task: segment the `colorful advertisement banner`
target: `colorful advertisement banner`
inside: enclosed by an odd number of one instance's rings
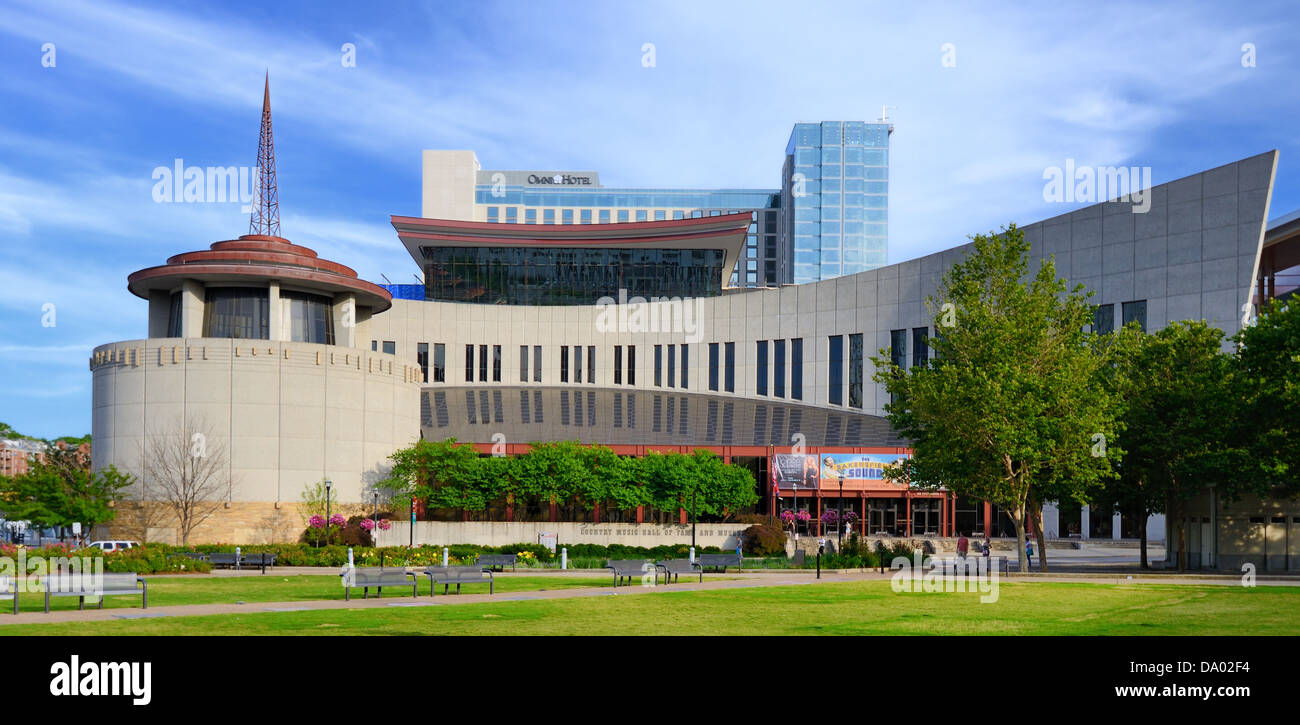
[[[819,466],[816,456],[798,454],[775,454],[772,458],[771,472],[774,486],[781,489],[793,490],[796,486],[801,490],[809,490],[818,488]]]
[[[890,484],[884,477],[884,472],[909,456],[905,454],[828,454],[820,456],[820,479],[825,487],[834,487],[842,479],[846,482],[874,481]]]

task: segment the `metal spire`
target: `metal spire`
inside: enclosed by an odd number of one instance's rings
[[[250,221],[249,234],[280,236],[280,224],[278,204],[278,195],[269,93],[269,70],[266,77],[257,162],[257,194]]]

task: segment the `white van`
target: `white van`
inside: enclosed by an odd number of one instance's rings
[[[138,542],[127,540],[105,540],[91,542],[89,546],[99,548],[106,553],[127,550],[139,546]]]

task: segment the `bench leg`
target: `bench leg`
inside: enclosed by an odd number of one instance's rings
[[[45,604],[44,609],[45,613],[50,613],[50,593],[47,587],[45,594]]]
[[[84,611],[85,596],[79,596],[79,611]]]
[[[378,587],[377,588],[377,598],[382,598],[382,586]]]
[[[444,583],[444,595],[447,595],[449,591],[449,584]]]

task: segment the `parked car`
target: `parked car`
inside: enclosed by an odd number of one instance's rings
[[[127,550],[141,545],[137,542],[128,540],[104,540],[91,542],[89,546],[99,548],[106,553]]]

